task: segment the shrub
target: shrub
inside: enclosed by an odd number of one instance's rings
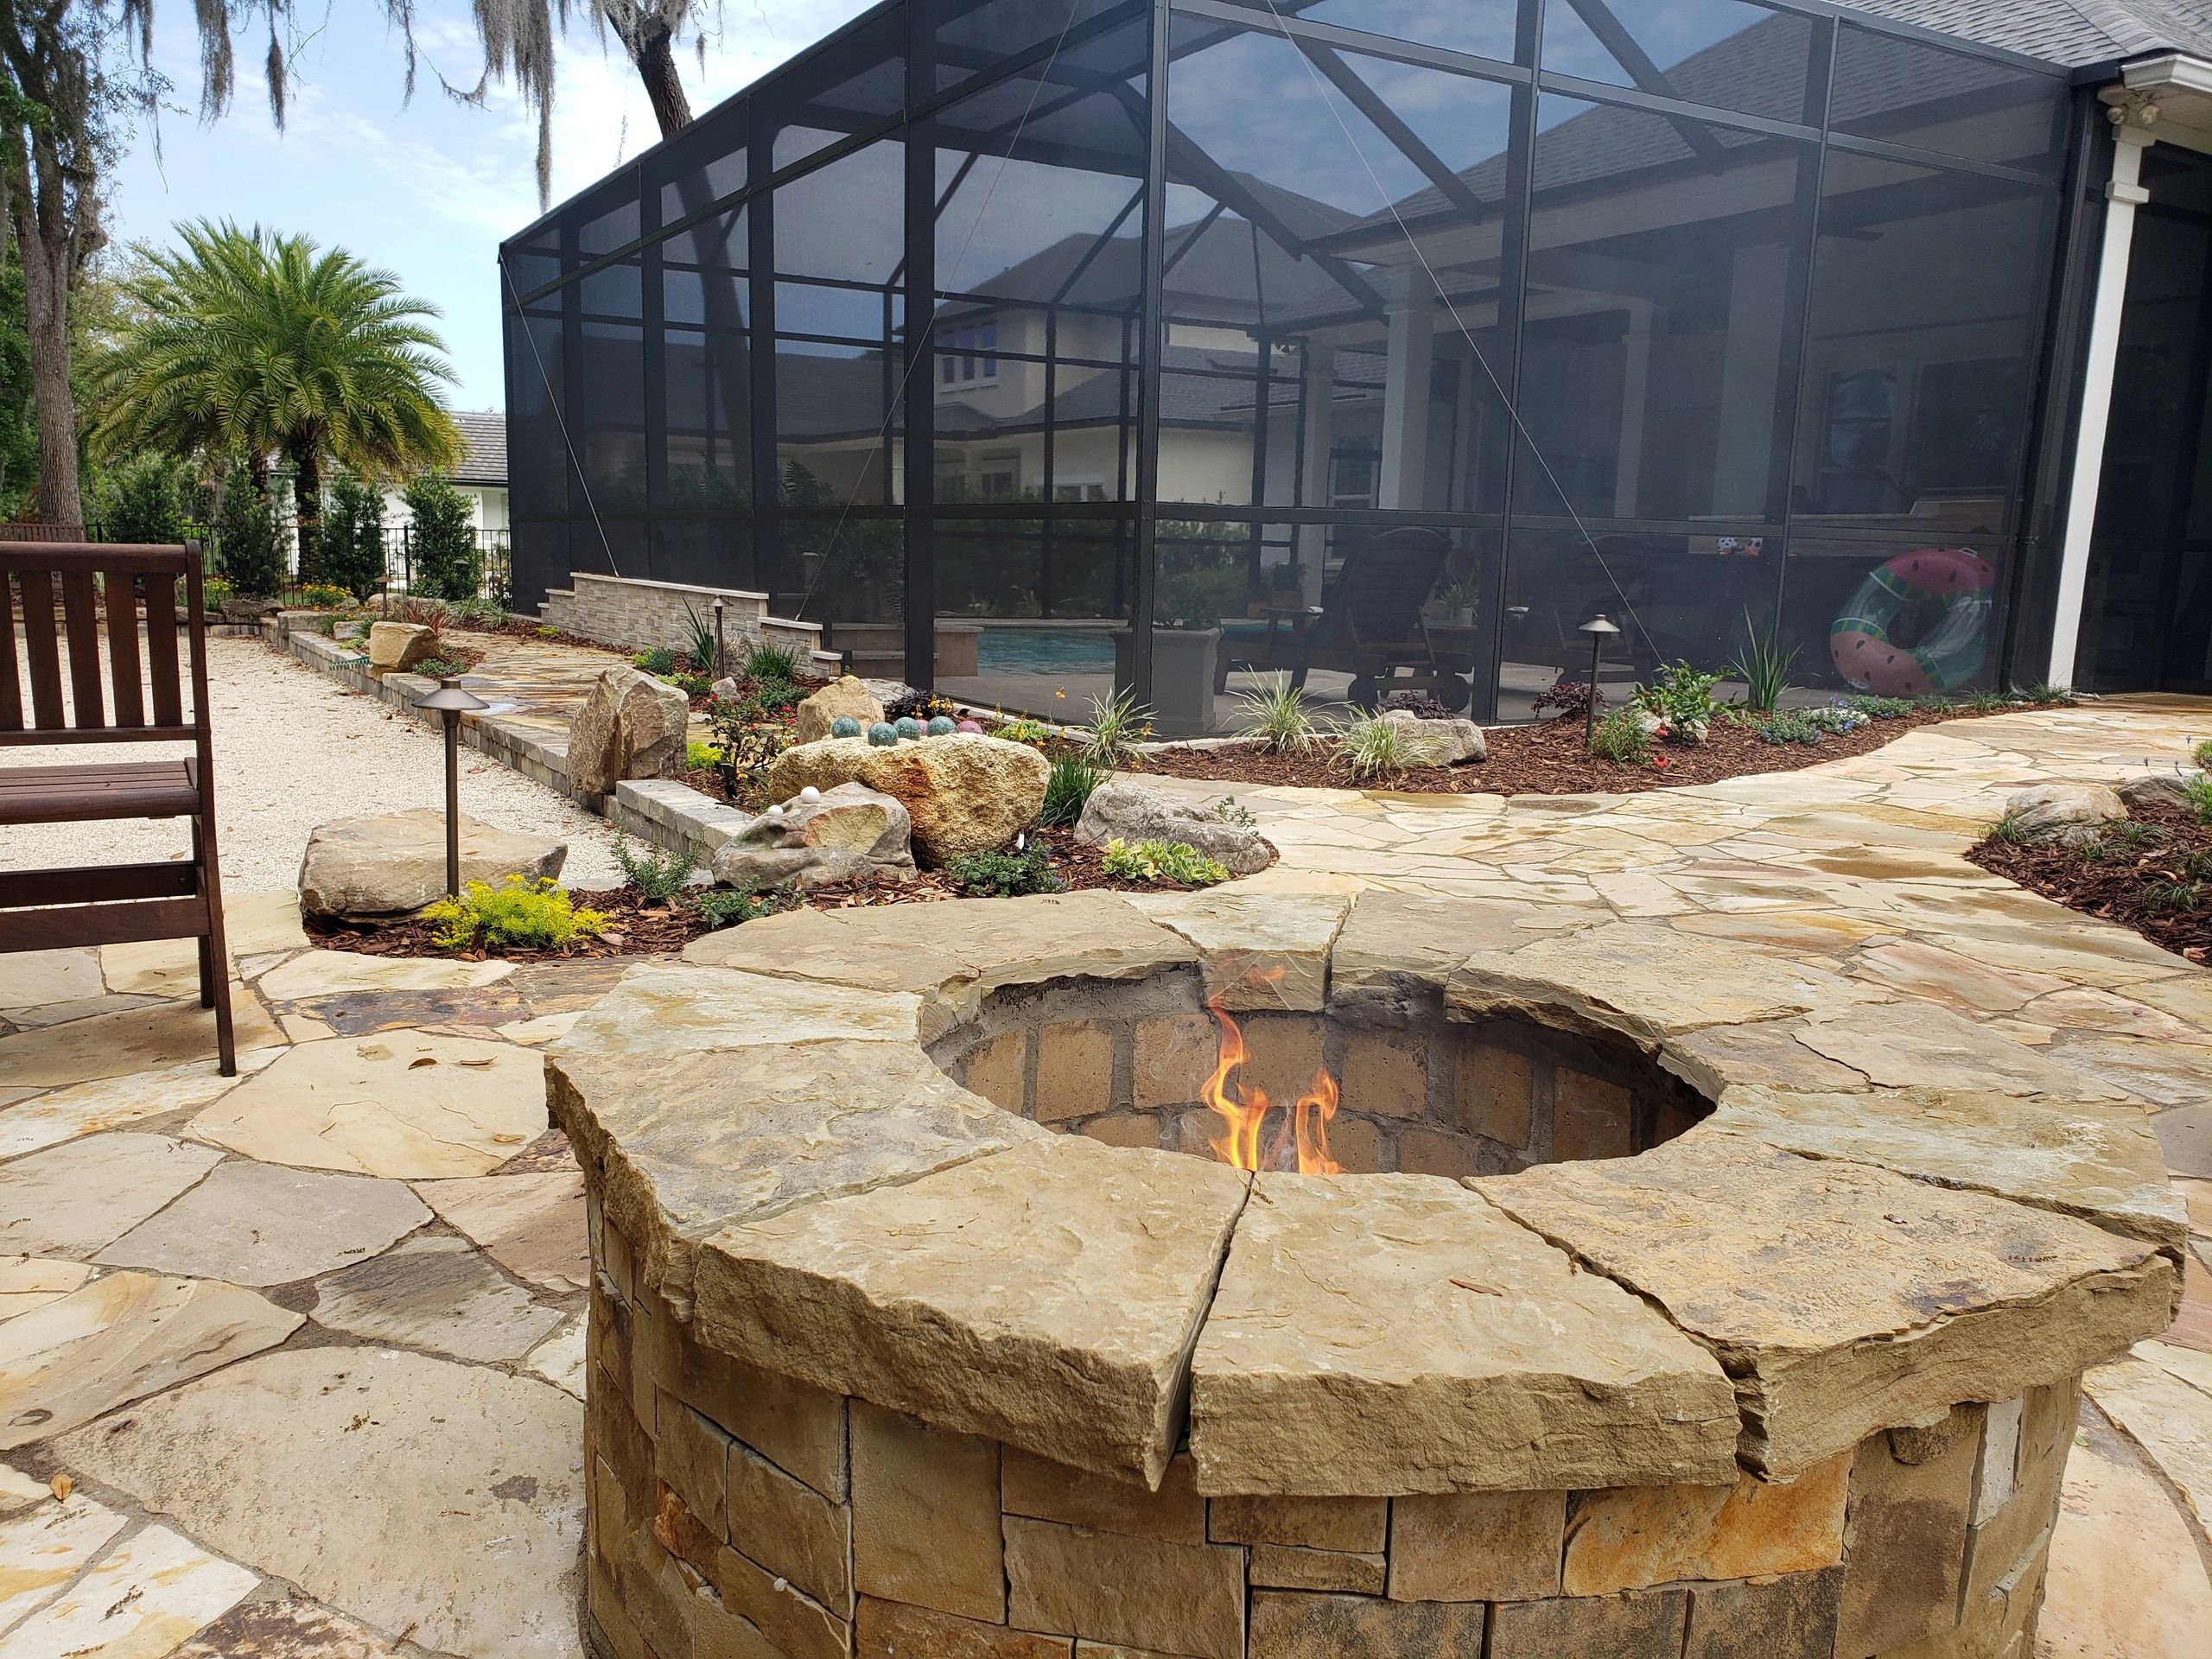
[[[1393,775],[1405,771],[1411,763],[1410,741],[1404,728],[1377,715],[1358,715],[1346,728],[1333,760],[1355,779],[1368,780]]]
[[[704,616],[687,605],[685,608],[689,639],[685,654],[691,670],[711,678],[715,669],[716,639],[711,609]]]
[[[1650,759],[1649,739],[1633,710],[1626,708],[1611,710],[1599,720],[1589,739],[1589,748],[1593,756],[1623,766],[1643,766]]]
[[[572,906],[571,896],[548,877],[532,882],[512,874],[498,890],[480,880],[468,881],[461,895],[440,899],[424,911],[424,918],[440,925],[435,941],[447,950],[556,950],[604,931],[607,918],[601,912]]]
[[[2212,824],[2212,777],[2201,776],[2190,779],[2184,786],[2187,797],[2200,822]]]
[[[1228,880],[1230,874],[1226,867],[1184,842],[1150,839],[1132,845],[1116,838],[1106,843],[1102,868],[1108,876],[1121,880],[1189,886],[1211,886]]]
[[[1090,796],[1109,774],[1083,756],[1062,756],[1052,760],[1038,823],[1049,826],[1070,826],[1078,821]]]
[[[1325,733],[1313,711],[1312,696],[1301,687],[1293,684],[1289,674],[1277,673],[1260,689],[1245,691],[1238,698],[1243,717],[1238,734],[1256,740],[1266,752],[1280,754],[1308,754],[1321,745]]]
[[[1532,711],[1540,719],[1553,715],[1561,718],[1584,716],[1591,707],[1593,693],[1591,685],[1577,680],[1560,679],[1533,700]]]
[[[1825,706],[1800,711],[1802,718],[1824,734],[1846,734],[1868,723],[1868,715],[1840,702]]]
[[[463,675],[469,671],[469,664],[461,658],[441,652],[419,661],[410,671],[431,677]]]
[[[992,734],[1004,740],[1041,747],[1053,735],[1052,728],[1040,720],[1025,716],[1003,722]]]
[[[1916,704],[1909,699],[1867,695],[1855,695],[1842,699],[1843,705],[1873,719],[1883,720],[1902,718],[1915,712]]]
[[[189,512],[192,487],[189,470],[181,463],[164,456],[149,454],[130,458],[109,469],[100,480],[94,507],[103,539],[115,543],[166,544],[181,543],[195,533]]]
[[[635,653],[632,659],[632,665],[643,671],[657,677],[664,677],[676,672],[677,654],[671,648],[656,646]]]
[[[358,598],[366,598],[385,584],[384,500],[379,491],[349,474],[341,473],[334,480],[318,531],[315,569],[317,579],[340,586]]]
[[[321,582],[311,582],[303,588],[300,596],[302,604],[308,608],[328,610],[348,608],[353,602],[353,596],[346,588]]]
[[[1789,744],[1817,745],[1824,734],[1823,728],[1802,712],[1790,711],[1770,714],[1755,724],[1754,729],[1762,741],[1775,745]]]
[[[410,592],[425,596],[458,601],[475,599],[482,576],[468,500],[441,474],[427,471],[410,480],[401,496],[411,520],[409,532]]]
[[[233,467],[226,482],[217,524],[216,540],[223,575],[238,595],[257,599],[271,597],[280,590],[285,573],[274,507],[264,487],[256,482],[250,470],[242,464]]]
[[[747,653],[743,667],[745,676],[756,681],[779,681],[795,684],[799,676],[798,654],[790,647],[766,644],[755,645]],[[709,646],[711,643],[711,626],[708,630]]]
[[[1657,718],[1665,728],[1669,741],[1694,743],[1704,740],[1717,709],[1712,694],[1720,675],[1696,671],[1685,661],[1658,670],[1651,683],[1639,692],[1636,703]]]
[[[786,890],[779,888],[764,894],[748,887],[698,890],[692,894],[692,905],[709,928],[717,929],[764,918],[782,908],[786,901]]]
[[[1151,709],[1136,702],[1133,692],[1123,691],[1109,699],[1092,697],[1090,735],[1084,741],[1085,756],[1095,765],[1109,770],[1129,764],[1135,757],[1138,745],[1150,737],[1152,728]]]
[[[1797,653],[1796,645],[1783,650],[1777,634],[1762,638],[1747,607],[1744,617],[1747,639],[1745,650],[1730,666],[1729,671],[1746,683],[1748,705],[1755,711],[1767,712],[1775,709],[1782,695],[1789,689],[1790,671]]]
[[[1437,698],[1426,693],[1409,691],[1393,692],[1383,698],[1381,706],[1384,710],[1406,712],[1424,719],[1444,719],[1458,717],[1459,711],[1449,707]]]
[[[712,744],[694,739],[687,741],[684,763],[686,771],[711,771],[719,763],[720,753]]]
[[[923,723],[938,715],[957,716],[958,709],[951,701],[937,694],[908,689],[885,702],[885,719],[892,723],[901,718],[912,718]]]
[[[678,670],[667,676],[667,679],[683,691],[688,698],[694,700],[709,696],[711,690],[712,682],[707,674]]]
[[[2202,769],[2212,771],[2212,737],[2199,741],[2193,747],[2192,758],[2195,765]]]
[[[1256,817],[1232,796],[1224,798],[1214,804],[1211,815],[1217,820],[1243,828],[1251,828],[1256,825]]]
[[[1057,892],[1062,885],[1052,872],[1042,848],[1032,847],[1019,850],[975,855],[952,861],[946,868],[947,877],[963,892],[972,896],[1014,896]]]
[[[687,880],[698,863],[693,850],[670,851],[648,844],[642,852],[636,850],[628,837],[618,831],[613,844],[613,855],[627,885],[636,889],[645,899],[656,903],[665,901],[684,887]]]

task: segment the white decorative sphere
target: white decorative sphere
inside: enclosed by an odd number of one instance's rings
[[[807,801],[820,799],[820,790],[815,785],[807,785],[803,787],[799,793],[799,798]]]

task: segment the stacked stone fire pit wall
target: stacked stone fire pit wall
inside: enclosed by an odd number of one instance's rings
[[[602,1655],[892,1659],[1297,1659],[1372,1655],[2025,1659],[2082,1371],[2170,1320],[2185,1224],[2144,1119],[2097,1082],[1948,1015],[1794,962],[1624,922],[1563,927],[1533,908],[1478,902],[1223,892],[1154,899],[1106,893],[786,915],[698,942],[682,963],[636,968],[549,1058],[549,1095],[591,1185],[588,1635]],[[1247,1174],[1176,1149],[1205,1139],[1190,1103],[1214,1050],[1195,1024],[1210,996],[1293,1078],[1315,1054],[1344,1074],[1347,1175]]]

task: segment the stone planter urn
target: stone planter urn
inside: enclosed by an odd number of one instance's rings
[[[1219,628],[1190,629],[1155,626],[1153,635],[1154,664],[1152,706],[1155,735],[1165,739],[1207,735],[1212,728],[1216,657],[1223,632]],[[1114,631],[1116,684],[1132,683],[1130,630]]]

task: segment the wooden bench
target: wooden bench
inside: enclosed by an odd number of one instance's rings
[[[189,758],[0,767],[0,826],[188,817],[192,830],[188,860],[0,872],[0,953],[185,938],[198,940],[201,1005],[215,1011],[220,1075],[236,1075],[228,964],[221,909],[213,772],[201,557],[198,547],[0,542],[0,747],[94,744],[191,743]],[[180,633],[188,644],[192,710],[186,715]]]

